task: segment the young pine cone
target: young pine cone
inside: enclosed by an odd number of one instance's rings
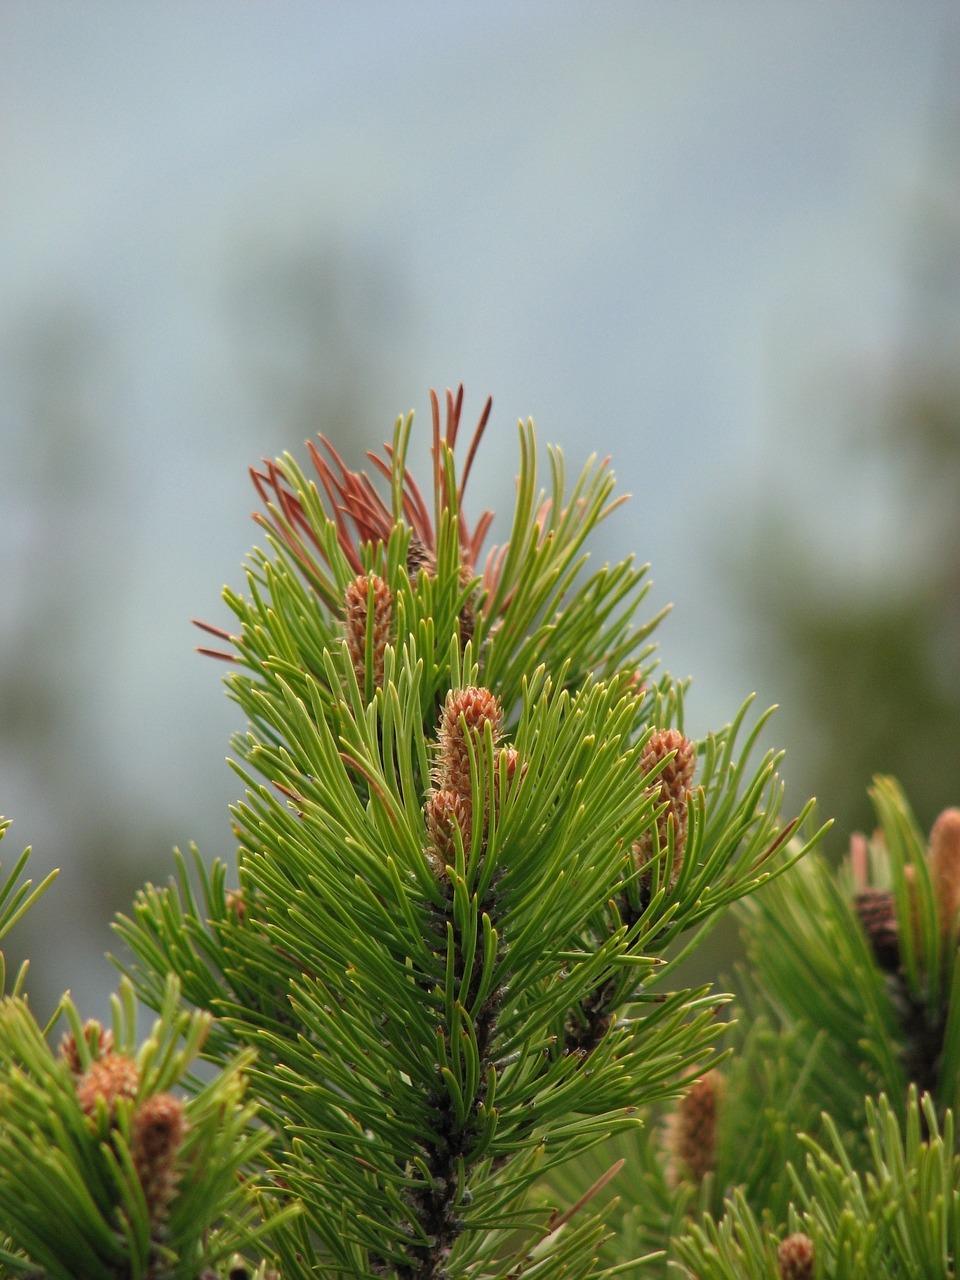
[[[668,848],[669,829],[672,824],[674,858],[670,879],[671,886],[676,879],[686,842],[688,827],[688,800],[696,765],[696,745],[678,730],[672,728],[654,730],[643,749],[639,767],[641,774],[645,776],[667,759],[666,763],[647,789],[658,808],[663,807],[655,820],[656,834],[650,826],[632,846],[636,864],[642,871],[658,853]]]
[[[372,675],[374,688],[382,687],[384,677],[384,651],[390,638],[393,612],[393,596],[385,580],[374,574],[357,576],[347,587],[345,597],[346,636],[348,648],[360,690],[364,690],[366,682],[368,627],[372,627]]]
[[[82,1110],[89,1116],[95,1116],[99,1098],[104,1101],[108,1113],[112,1118],[119,1098],[135,1099],[139,1085],[139,1070],[135,1061],[127,1055],[110,1052],[95,1060],[77,1081],[77,1096]]]
[[[179,1179],[177,1159],[186,1130],[186,1123],[182,1102],[170,1094],[160,1092],[144,1101],[137,1110],[131,1124],[131,1155],[146,1201],[151,1222],[157,1223],[163,1220]]]
[[[434,785],[439,790],[452,790],[470,803],[472,794],[468,737],[472,741],[475,755],[479,753],[484,739],[485,725],[490,724],[495,747],[502,733],[502,712],[498,698],[486,688],[468,687],[461,690],[451,690],[448,694],[442,711],[438,733],[438,753],[434,769]]]
[[[455,830],[459,829],[464,845],[468,845],[472,818],[470,802],[453,789],[431,790],[425,808],[425,819],[429,840],[427,855],[436,875],[443,876],[446,866],[453,865],[456,855]]]
[[[427,856],[437,874],[442,875],[445,867],[453,863],[455,855],[455,828],[459,829],[465,844],[469,842],[473,818],[473,795],[470,765],[470,742],[476,758],[482,749],[486,726],[490,724],[494,745],[499,740],[502,729],[502,711],[497,697],[485,688],[468,687],[449,691],[442,711],[438,731],[438,750],[432,773],[433,786],[428,795],[424,811],[429,840]],[[517,768],[516,758],[507,757],[507,774],[511,777]]]
[[[695,1081],[677,1104],[667,1123],[666,1144],[669,1161],[669,1177],[675,1185],[687,1180],[698,1187],[706,1175],[714,1170],[716,1161],[716,1132],[718,1112],[722,1096],[723,1079],[717,1071],[711,1070]]]
[[[111,1053],[114,1045],[113,1032],[94,1019],[90,1019],[83,1026],[84,1039],[93,1059],[97,1060]],[[68,1031],[62,1037],[59,1048],[59,1057],[69,1065],[72,1073],[79,1077],[83,1072],[80,1052],[73,1033]]]
[[[421,538],[413,534],[410,541],[407,554],[407,570],[411,583],[415,588],[421,569],[429,576],[435,576],[437,572],[436,556],[434,552],[426,547]],[[475,591],[470,591],[462,605],[459,614],[460,640],[463,645],[473,637],[476,625]],[[469,563],[460,563],[459,578],[461,590],[467,590],[474,578],[474,571]],[[461,547],[461,556],[465,553]]]
[[[777,1256],[778,1269],[780,1280],[811,1280],[814,1273],[814,1245],[810,1237],[801,1232],[795,1232],[784,1239],[778,1247]]]

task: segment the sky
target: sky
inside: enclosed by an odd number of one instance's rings
[[[601,559],[636,554],[653,565],[653,606],[675,605],[660,642],[667,668],[695,678],[689,713],[696,728],[718,727],[758,685],[729,573],[754,557],[747,512],[766,494],[859,576],[890,558],[889,474],[857,465],[842,430],[850,409],[909,337],[919,211],[940,180],[936,119],[957,34],[956,14],[942,3],[357,4],[5,0],[0,12],[0,530],[3,546],[0,666],[8,688],[32,689],[29,663],[49,669],[56,705],[23,714],[57,716],[59,748],[19,748],[16,734],[0,735],[0,810],[15,818],[14,851],[32,841],[38,870],[61,864],[66,896],[90,875],[71,855],[71,834],[94,797],[139,808],[158,840],[150,875],[164,877],[172,841],[230,856],[226,808],[239,786],[222,761],[238,717],[219,689],[219,670],[193,654],[192,616],[227,621],[218,598],[255,539],[247,466],[323,430],[356,455],[388,436],[397,413],[413,410],[426,423],[429,388],[465,383],[469,415],[492,393],[495,413],[472,483],[478,505],[510,505],[518,419],[533,415],[540,441],[560,444],[574,474],[589,453],[611,454],[620,487],[633,495],[596,548]],[[105,928],[92,940],[65,940],[63,961],[95,1002],[102,992]],[[94,917],[100,900],[77,894]]]

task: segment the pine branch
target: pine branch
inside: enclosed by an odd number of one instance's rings
[[[550,492],[540,489],[532,423],[521,427],[517,499],[508,543],[481,557],[490,513],[472,525],[463,512],[466,477],[490,412],[486,406],[459,476],[453,460],[463,401],[448,394],[444,430],[434,398],[432,507],[407,470],[410,419],[398,421],[392,444],[371,460],[388,487],[348,470],[326,441],[311,451],[314,481],[287,455],[255,472],[267,545],[249,559],[246,592],[224,595],[239,624],[236,635],[212,627],[233,667],[226,683],[250,725],[233,743],[246,796],[233,810],[239,886],[228,890],[225,866],[196,863],[197,893],[181,857],[176,885],[145,889],[117,930],[134,954],[129,977],[148,1006],[163,1000],[163,974],[177,974],[186,999],[214,1017],[207,1052],[221,1063],[239,1048],[257,1051],[253,1075],[271,1126],[261,1155],[273,1180],[304,1211],[271,1237],[285,1280],[311,1276],[425,1280],[622,1273],[605,1243],[601,1215],[540,1206],[532,1192],[572,1157],[637,1126],[641,1108],[677,1095],[716,1061],[717,994],[668,986],[681,954],[696,945],[727,905],[781,874],[807,847],[791,840],[799,822],[781,824],[777,753],[747,763],[766,717],[747,727],[747,705],[727,728],[696,743],[683,736],[683,685],[654,675],[649,637],[658,620],[635,622],[647,586],[632,560],[591,572],[583,549],[592,531],[618,503],[608,465],[591,460],[570,487],[561,454],[549,451]]]
[[[905,1126],[897,1119],[896,1110],[882,1094],[877,1104],[867,1101],[865,1142],[871,1154],[866,1177],[857,1170],[835,1125],[828,1118],[826,1143],[808,1142],[809,1152],[803,1168],[793,1173],[796,1204],[785,1232],[773,1231],[755,1216],[741,1193],[733,1196],[726,1216],[718,1225],[709,1217],[678,1241],[677,1250],[688,1274],[704,1280],[728,1280],[735,1275],[777,1280],[788,1277],[841,1276],[856,1280],[882,1275],[897,1280],[925,1276],[948,1277],[954,1275],[960,1240],[960,1158],[955,1153],[953,1115],[947,1111],[941,1128],[932,1099],[912,1089],[905,1108]]]
[[[179,988],[169,980],[162,1015],[138,1051],[134,1046],[136,1011],[129,987],[114,1002],[113,1028],[83,1022],[67,996],[59,1006],[69,1028],[56,1055],[21,997],[7,997],[0,1005],[0,1113],[0,1218],[17,1252],[0,1251],[0,1259],[16,1273],[33,1266],[50,1280],[194,1280],[202,1268],[214,1268],[279,1225],[282,1217],[259,1200],[256,1184],[237,1175],[256,1161],[269,1135],[252,1131],[256,1108],[245,1098],[248,1056],[240,1058],[191,1098],[175,1092],[204,1038],[208,1018],[179,1012]]]

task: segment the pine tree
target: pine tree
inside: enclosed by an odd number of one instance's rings
[[[592,458],[570,486],[561,454],[549,450],[549,491],[541,491],[533,424],[521,424],[516,504],[506,544],[484,552],[492,513],[467,520],[464,490],[491,411],[489,401],[457,467],[463,391],[432,402],[432,495],[424,496],[406,466],[412,418],[400,419],[371,476],[350,471],[327,441],[308,445],[312,477],[288,454],[253,471],[263,543],[248,560],[245,591],[225,591],[235,630],[206,625],[248,726],[232,743],[243,794],[233,809],[234,864],[178,854],[170,884],[145,887],[117,926],[123,975],[109,1027],[85,1021],[66,996],[45,1026],[35,1021],[18,974],[0,1004],[0,1274],[78,1280],[307,1280],[514,1280],[684,1273],[701,1276],[953,1274],[895,1266],[954,1266],[960,1194],[952,1130],[960,1036],[955,1001],[958,822],[947,814],[925,847],[892,783],[877,785],[882,833],[839,878],[812,854],[811,806],[783,821],[779,752],[754,757],[767,717],[742,706],[729,725],[695,742],[684,733],[684,684],[658,673],[650,637],[660,617],[640,620],[647,575],[635,562],[591,568],[584,549],[591,532],[619,504],[609,466]],[[731,1028],[722,989],[683,987],[678,967],[730,908],[740,912],[748,943],[739,1026]],[[19,860],[0,889],[0,934],[36,899]],[[152,1032],[136,1047],[137,1000],[157,1017]]]

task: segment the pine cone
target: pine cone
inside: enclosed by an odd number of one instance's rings
[[[116,1102],[121,1098],[134,1099],[139,1086],[139,1072],[136,1062],[126,1054],[108,1053],[93,1062],[77,1083],[77,1096],[82,1110],[91,1117],[96,1114],[98,1098],[104,1100],[108,1112],[112,1117],[116,1108]]]
[[[151,1222],[156,1223],[163,1221],[179,1177],[176,1161],[186,1130],[186,1123],[182,1103],[170,1094],[159,1093],[143,1102],[134,1115],[131,1127],[131,1156],[143,1190]]]
[[[454,830],[459,827],[465,846],[469,841],[472,818],[472,804],[456,791],[450,788],[429,793],[425,809],[425,818],[429,840],[427,855],[437,875],[443,876],[446,866],[454,863],[456,851]]]
[[[415,532],[411,537],[408,548],[407,557],[407,571],[413,585],[415,586],[421,569],[426,571],[429,576],[436,573],[436,562],[435,555],[427,547],[420,537]]]
[[[468,687],[461,690],[453,690],[448,693],[441,716],[438,734],[439,751],[434,770],[434,780],[437,790],[453,790],[469,802],[472,798],[470,755],[465,734],[473,741],[475,752],[480,750],[487,723],[491,726],[494,744],[498,742],[502,729],[502,712],[498,698],[486,688]]]
[[[801,1232],[796,1232],[783,1239],[778,1248],[777,1257],[780,1280],[810,1280],[814,1272],[814,1246],[810,1237]]]
[[[666,1141],[670,1162],[671,1179],[676,1183],[686,1179],[698,1186],[707,1174],[714,1170],[716,1157],[716,1129],[719,1104],[722,1094],[723,1080],[717,1071],[711,1070],[694,1082],[678,1103],[668,1122]]]
[[[371,604],[373,609],[372,636],[372,675],[375,689],[382,686],[384,677],[384,650],[390,638],[393,609],[393,595],[384,579],[374,574],[357,576],[348,586],[345,595],[346,628],[348,648],[361,692],[366,686],[366,650],[368,623]]]
[[[112,1031],[93,1018],[83,1025],[84,1038],[94,1060],[104,1057],[112,1052],[114,1039]],[[83,1068],[73,1032],[68,1032],[62,1037],[59,1048],[59,1057],[68,1063],[73,1074],[78,1076],[82,1074]]]
[[[639,767],[642,775],[647,775],[673,753],[646,791],[652,796],[657,806],[666,805],[656,817],[656,841],[651,827],[632,845],[637,867],[643,869],[659,851],[667,848],[669,827],[673,826],[674,861],[670,884],[676,879],[686,842],[688,826],[688,800],[696,765],[696,745],[678,730],[673,728],[654,730],[643,749]]]

